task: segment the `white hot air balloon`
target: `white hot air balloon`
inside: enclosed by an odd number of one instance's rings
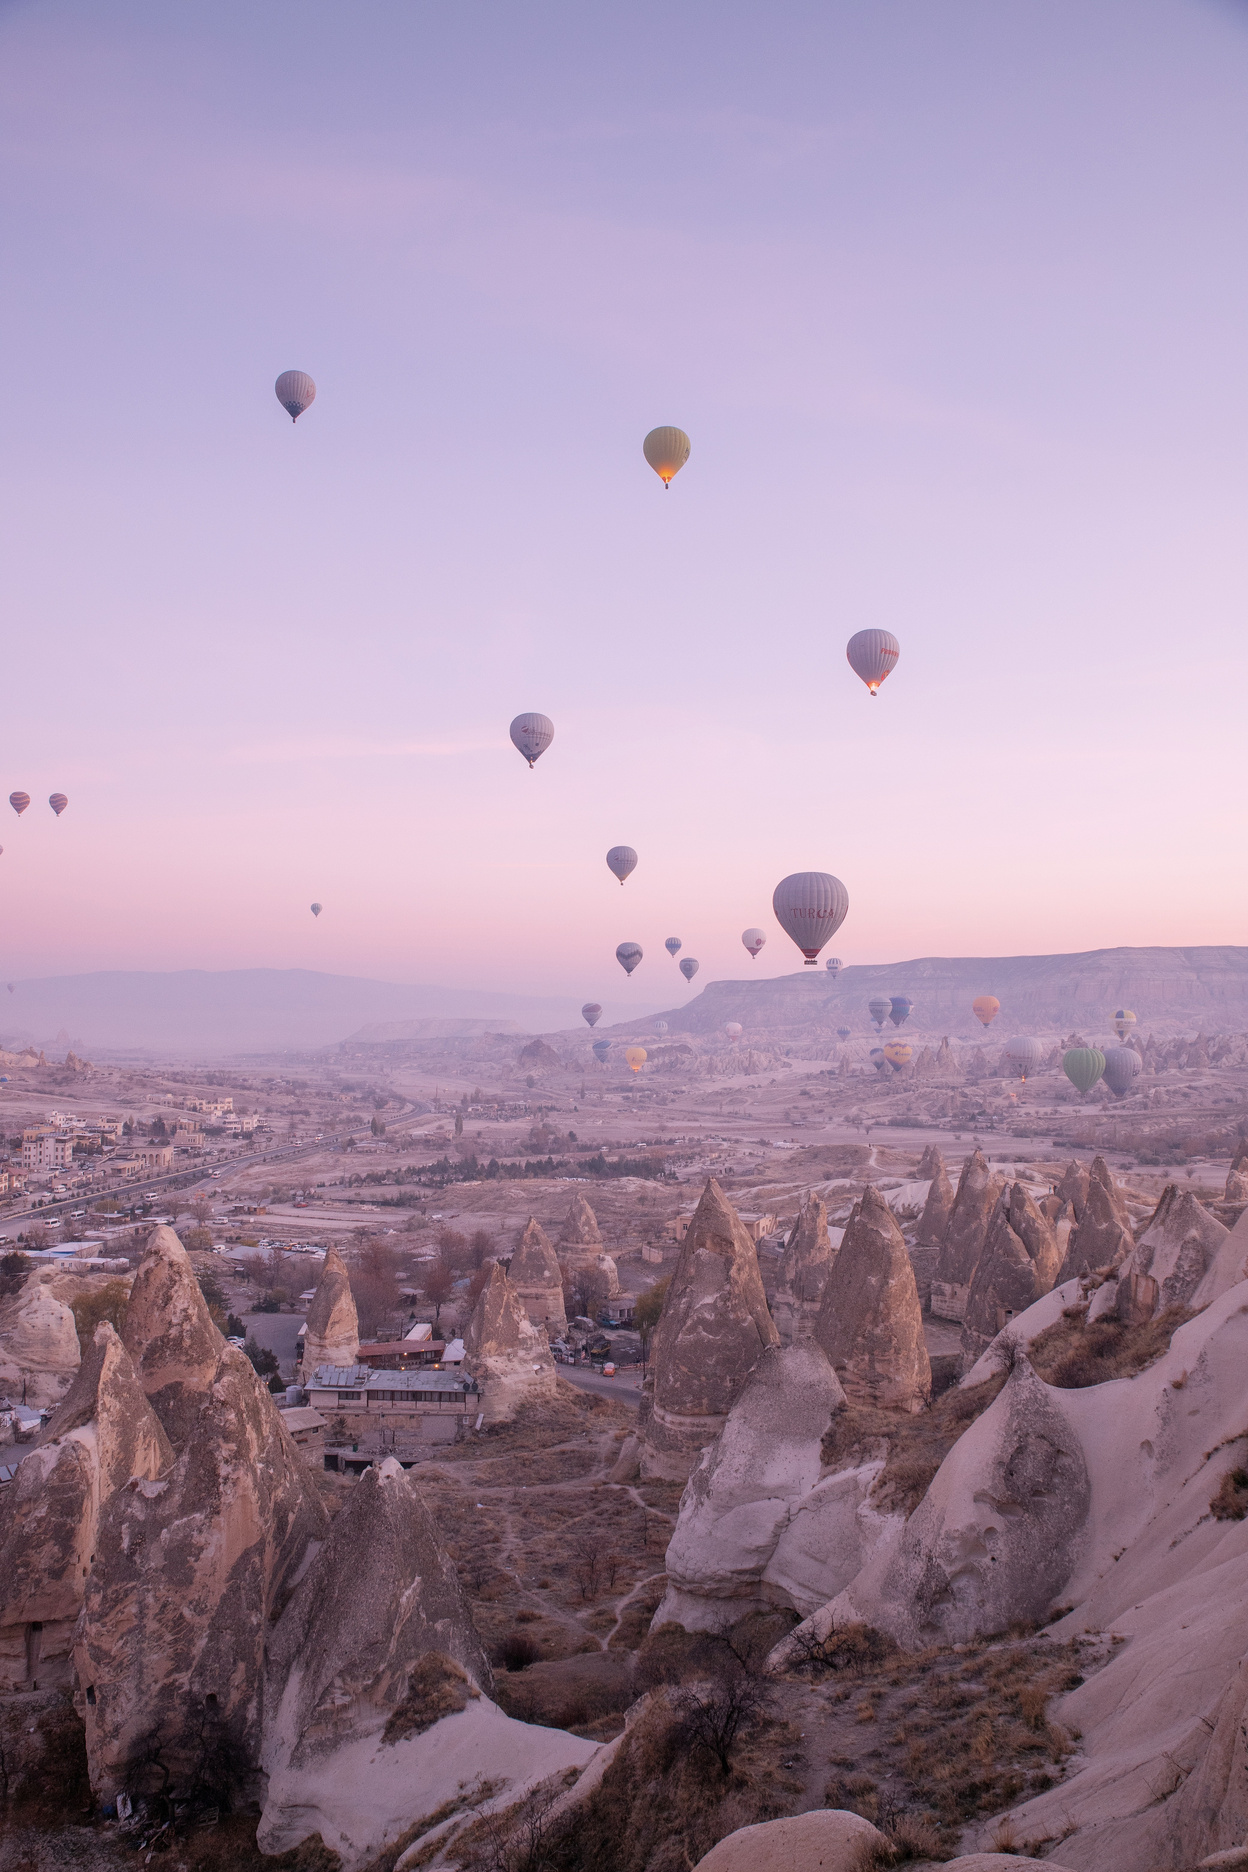
[[[624,942],[617,946],[616,955],[617,959],[626,972],[630,976],[643,958],[643,949],[634,942]]]
[[[669,1029],[669,1025],[665,1020],[659,1019],[654,1024],[654,1029],[657,1034],[665,1034]]]
[[[638,860],[637,852],[629,847],[622,845],[610,849],[606,855],[607,866],[618,879],[622,887],[627,878],[636,867]]]
[[[513,744],[526,760],[531,769],[554,739],[554,727],[549,718],[537,712],[529,712],[517,716],[511,723],[509,732]]]
[[[291,369],[283,372],[276,380],[275,393],[280,404],[290,414],[293,423],[311,405],[316,395],[316,387],[312,378],[305,372]]]
[[[778,884],[773,895],[773,911],[780,925],[801,950],[808,966],[815,966],[820,950],[832,937],[844,922],[849,906],[848,894],[843,883],[833,875],[819,872],[790,874]]]
[[[674,426],[662,426],[649,432],[643,442],[643,452],[648,463],[664,482],[665,490],[670,488],[671,481],[689,458],[691,446],[689,438],[682,430]]]
[[[876,696],[881,685],[896,665],[900,652],[899,640],[890,632],[878,629],[867,629],[854,634],[849,641],[846,652],[850,666],[866,685],[872,697]]]
[[[844,965],[842,961],[839,957],[831,957],[826,960],[825,966],[828,973],[834,976],[838,975]]]
[[[738,1041],[741,1037],[743,1032],[743,1028],[741,1023],[736,1021],[729,1021],[725,1026],[724,1030],[727,1037],[734,1042]]]
[[[766,934],[759,928],[751,927],[743,931],[741,939],[743,944],[752,958],[756,959],[766,941]]]

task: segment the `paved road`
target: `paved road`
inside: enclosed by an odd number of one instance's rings
[[[640,1370],[624,1377],[607,1378],[587,1367],[560,1365],[558,1369],[560,1375],[580,1388],[612,1397],[632,1409],[638,1409],[640,1404]]]

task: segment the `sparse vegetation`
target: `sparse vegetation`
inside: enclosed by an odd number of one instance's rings
[[[129,1298],[129,1284],[125,1279],[111,1279],[99,1287],[78,1295],[72,1300],[72,1309],[80,1348],[84,1354],[92,1342],[97,1326],[105,1320],[120,1334],[123,1330]]]
[[[881,1506],[909,1513],[918,1505],[945,1457],[964,1431],[998,1396],[1006,1380],[996,1377],[970,1390],[951,1389],[940,1396],[928,1411],[912,1413],[846,1405],[836,1412],[822,1442],[822,1460],[828,1469],[839,1469],[887,1451],[884,1470],[876,1486],[875,1499]]]
[[[1237,1468],[1224,1475],[1221,1482],[1210,1503],[1210,1510],[1215,1519],[1241,1521],[1248,1517],[1248,1470]]]
[[[1040,1378],[1059,1388],[1083,1388],[1113,1379],[1134,1376],[1145,1369],[1168,1349],[1174,1331],[1193,1316],[1189,1309],[1172,1305],[1147,1323],[1131,1326],[1109,1318],[1088,1323],[1082,1310],[1070,1310],[1032,1341],[1029,1357]]]

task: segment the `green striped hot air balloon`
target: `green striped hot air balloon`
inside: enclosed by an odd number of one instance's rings
[[[1106,1062],[1104,1053],[1097,1048],[1084,1047],[1067,1050],[1063,1058],[1063,1069],[1070,1081],[1082,1095],[1086,1095],[1103,1075]]]

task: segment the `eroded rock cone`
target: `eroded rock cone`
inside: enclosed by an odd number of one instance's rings
[[[16,1294],[0,1303],[0,1395],[39,1411],[57,1405],[69,1390],[80,1363],[80,1349],[72,1310],[57,1298],[52,1287],[57,1276],[44,1265],[37,1264]]]
[[[930,1306],[933,1316],[960,1321],[964,1314],[971,1280],[982,1251],[1001,1186],[999,1179],[994,1178],[981,1151],[977,1148],[964,1163],[933,1275]]]
[[[931,1375],[915,1278],[902,1235],[882,1194],[869,1185],[850,1218],[840,1249],[825,1286],[814,1338],[826,1353],[851,1403],[914,1412],[922,1409],[931,1397]]]
[[[1010,1186],[1003,1199],[1008,1204],[1008,1219],[1010,1227],[1023,1244],[1034,1265],[1040,1294],[1049,1292],[1056,1283],[1063,1256],[1053,1225],[1023,1184],[1017,1181]]]
[[[688,1229],[652,1343],[652,1380],[643,1396],[640,1427],[642,1475],[684,1480],[702,1447],[718,1433],[763,1350],[780,1342],[778,1333],[767,1307],[755,1245],[713,1177],[707,1184]]]
[[[930,1142],[924,1150],[915,1173],[916,1180],[930,1180],[946,1170],[943,1155],[938,1146]]]
[[[936,1166],[930,1173],[931,1185],[917,1231],[917,1245],[923,1247],[939,1247],[945,1236],[955,1197],[941,1154],[935,1150]]]
[[[779,1282],[772,1303],[772,1313],[782,1345],[812,1337],[824,1285],[838,1251],[831,1242],[828,1230],[826,1205],[818,1196],[808,1195],[787,1240]]]
[[[1124,1227],[1130,1229],[1131,1223],[1130,1212],[1123,1195],[1103,1157],[1098,1155],[1093,1160],[1089,1174],[1089,1188],[1092,1182],[1098,1182],[1106,1191],[1115,1214]]]
[[[481,1391],[481,1411],[487,1423],[508,1421],[523,1404],[555,1395],[556,1373],[545,1329],[530,1320],[520,1295],[500,1265],[496,1262],[480,1295],[465,1335],[465,1370],[478,1380]]]
[[[193,1428],[204,1396],[215,1377],[225,1340],[213,1323],[187,1253],[172,1228],[161,1226],[152,1231],[132,1287],[122,1337],[147,1396],[175,1448],[180,1447]]]
[[[963,1324],[961,1350],[963,1372],[968,1372],[988,1345],[1012,1318],[1051,1290],[1059,1263],[1053,1232],[1021,1184],[1016,1183],[1000,1197],[971,1285]]]
[[[1232,1166],[1227,1175],[1224,1198],[1228,1202],[1248,1202],[1248,1177],[1243,1170]]]
[[[567,1327],[560,1265],[554,1247],[535,1218],[530,1217],[513,1254],[507,1276],[520,1298],[531,1321],[546,1328],[548,1336],[559,1336]]]
[[[1063,1202],[1067,1202],[1071,1205],[1076,1223],[1081,1220],[1087,1197],[1090,1177],[1088,1169],[1073,1159],[1065,1171],[1055,1190],[1056,1196]]]
[[[327,1249],[313,1300],[308,1310],[301,1367],[305,1382],[322,1366],[349,1368],[357,1363],[360,1343],[357,1311],[351,1289],[348,1269],[337,1250],[332,1246]]]
[[[99,1506],[119,1488],[158,1477],[173,1462],[173,1451],[146,1398],[129,1357],[110,1324],[101,1323],[68,1394],[8,1487],[0,1493],[0,1687],[34,1690],[68,1684],[72,1679],[72,1633],[84,1599],[85,1583],[96,1552]]]
[[[602,1248],[604,1239],[594,1211],[584,1195],[578,1191],[572,1201],[559,1234],[558,1243],[560,1253],[571,1257],[577,1249],[586,1249],[596,1252]]]
[[[1096,1159],[1089,1179],[1086,1198],[1081,1217],[1069,1234],[1065,1255],[1058,1278],[1064,1281],[1089,1270],[1107,1267],[1116,1268],[1133,1252],[1135,1244],[1129,1227],[1123,1219],[1121,1199],[1114,1190],[1107,1169],[1103,1177],[1095,1174],[1097,1162],[1105,1169],[1102,1160]]]
[[[1126,1263],[1123,1275],[1151,1276],[1158,1286],[1158,1309],[1173,1305],[1188,1305],[1231,1232],[1205,1209],[1192,1192],[1170,1183],[1164,1191],[1152,1218]]]
[[[283,1426],[275,1404],[242,1351],[224,1345],[211,1383],[198,1393],[192,1426],[174,1466],[159,1478],[120,1487],[101,1503],[95,1548],[73,1650],[92,1786],[106,1800],[122,1789],[139,1794],[183,1791],[206,1784],[224,1798],[249,1786],[259,1760],[264,1652],[274,1620],[287,1599],[313,1542],[324,1540],[329,1523],[303,1459]],[[158,1388],[152,1402],[169,1404],[168,1384]],[[181,1319],[181,1296],[170,1286],[171,1299]]]

